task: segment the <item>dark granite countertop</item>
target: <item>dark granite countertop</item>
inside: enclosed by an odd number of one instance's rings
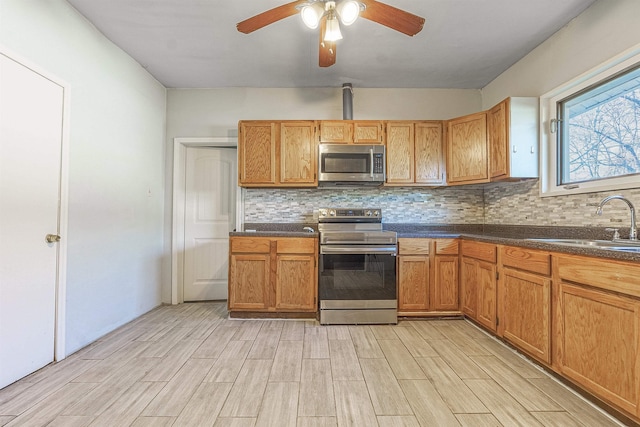
[[[244,231],[234,231],[229,233],[230,236],[243,236],[247,237],[251,236],[258,237],[296,237],[317,238],[319,235],[317,231],[317,223],[244,223]],[[303,229],[306,227],[310,227],[315,231],[311,232]]]
[[[590,256],[636,262],[640,262],[640,254],[620,251],[616,251],[592,247],[579,247],[559,245],[552,243],[527,240],[533,238],[559,238],[611,240],[611,233],[600,227],[564,227],[542,226],[490,225],[468,225],[464,224],[442,225],[395,223],[383,223],[383,229],[397,232],[399,238],[460,238],[504,245],[509,245],[570,254]],[[313,223],[246,223],[244,231],[232,231],[229,236],[289,237],[318,237],[317,224]],[[620,234],[625,237],[628,233],[628,229],[621,229]],[[303,231],[303,227],[312,227],[314,232]]]

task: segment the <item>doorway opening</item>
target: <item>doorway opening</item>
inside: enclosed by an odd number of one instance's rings
[[[178,304],[187,301],[227,299],[228,243],[228,232],[241,226],[243,192],[237,185],[237,138],[221,137],[209,138],[174,138],[172,269],[171,292],[171,304]]]

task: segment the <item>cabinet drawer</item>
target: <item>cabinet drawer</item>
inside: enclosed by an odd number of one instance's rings
[[[640,266],[635,263],[629,263],[620,261],[600,259],[591,257],[584,257],[558,254],[554,255],[557,265],[558,276],[565,281],[583,284],[629,295],[636,297],[640,297]]]
[[[399,254],[402,255],[422,255],[429,254],[429,249],[430,239],[422,238],[398,238]]]
[[[277,253],[296,253],[294,254],[308,253],[313,254],[317,246],[317,240],[314,238],[283,238],[277,240]]]
[[[265,237],[232,237],[230,242],[231,246],[231,253],[270,253],[270,239]]]
[[[501,254],[502,264],[505,266],[511,267],[522,270],[549,276],[551,273],[551,257],[549,253],[517,247],[504,246],[506,247],[502,247]]]
[[[437,255],[457,255],[459,252],[459,243],[457,239],[435,239],[435,250]]]
[[[497,250],[496,245],[492,244],[478,242],[466,241],[463,240],[461,244],[461,254],[466,257],[474,258],[492,263],[496,263],[497,257]]]

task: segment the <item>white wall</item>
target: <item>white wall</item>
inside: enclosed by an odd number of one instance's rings
[[[244,120],[342,119],[342,85],[332,88],[229,88],[207,89],[168,89],[167,98],[167,137],[170,146],[174,137],[237,136],[237,121]],[[446,89],[375,89],[354,87],[353,112],[354,119],[416,119],[445,119],[481,110],[480,90]]]
[[[483,108],[487,109],[509,96],[533,96],[538,97],[640,43],[640,26],[637,21],[640,16],[640,0],[599,0],[556,33],[482,89]]]
[[[640,0],[599,0],[555,34],[485,87],[482,91],[483,108],[489,108],[508,96],[540,96],[566,83],[640,43],[640,26],[637,21],[640,16]],[[485,222],[491,224],[526,224],[570,226],[575,225],[628,227],[628,210],[624,205],[611,207],[607,214],[600,218],[594,215],[596,202],[614,192],[607,192],[540,198],[538,185],[532,186],[526,184],[508,187],[501,186],[485,191]],[[638,205],[638,190],[626,190],[621,192]]]
[[[13,52],[67,82],[70,86],[69,235],[61,237],[68,241],[66,344],[68,353],[75,351],[110,331],[160,304],[161,300],[161,266],[164,256],[163,227],[166,90],[137,63],[102,35],[64,0],[0,0],[0,43]]]

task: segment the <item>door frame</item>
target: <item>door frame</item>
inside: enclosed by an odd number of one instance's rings
[[[58,220],[58,228],[57,232],[61,237],[57,249],[57,265],[55,282],[55,301],[54,336],[53,361],[60,361],[66,357],[66,300],[67,278],[68,230],[69,180],[69,155],[70,133],[70,84],[64,80],[44,69],[39,65],[13,51],[0,43],[0,54],[18,63],[57,85],[63,88],[63,102],[61,148],[59,185]]]
[[[184,239],[185,227],[184,222],[185,218],[186,184],[186,152],[188,147],[237,148],[237,137],[180,137],[173,139],[173,204],[172,227],[171,270],[171,305],[179,304],[184,302],[183,291],[184,286],[182,274],[178,274],[183,271],[183,256],[185,245]],[[243,222],[244,190],[238,186],[236,196],[236,229],[241,229]]]

